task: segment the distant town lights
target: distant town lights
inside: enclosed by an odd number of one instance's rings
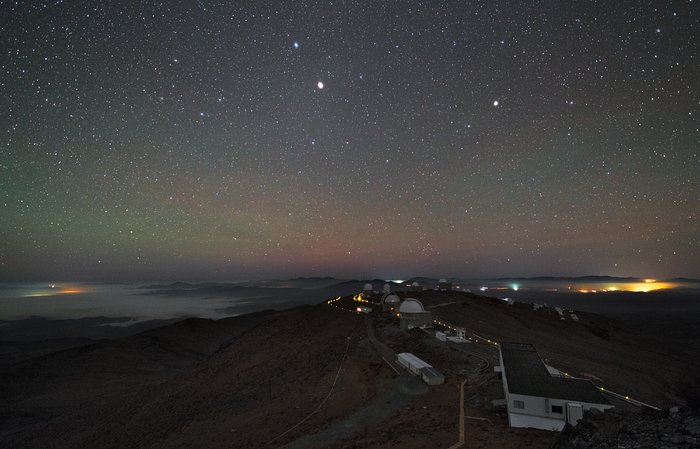
[[[519,285],[517,284],[512,284],[512,286],[511,286],[514,291],[518,291],[519,287]]]

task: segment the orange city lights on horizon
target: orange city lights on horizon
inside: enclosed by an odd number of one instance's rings
[[[48,289],[44,290],[37,291],[24,295],[26,297],[44,297],[62,295],[70,295],[86,293],[90,291],[90,289],[84,287],[66,286],[60,287],[54,284],[50,284]]]
[[[647,292],[678,287],[678,283],[666,282],[659,282],[655,279],[650,278],[642,280],[644,282],[634,282],[604,286],[599,285],[591,286],[580,286],[574,290],[580,293],[615,292]]]

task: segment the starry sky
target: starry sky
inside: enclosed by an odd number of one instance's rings
[[[697,1],[337,1],[84,0],[50,1],[3,1],[0,39],[0,280],[242,279],[302,275],[398,278],[419,275],[471,277],[557,275],[700,276],[700,124],[700,79],[698,41],[700,11]]]

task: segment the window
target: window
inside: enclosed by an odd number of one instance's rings
[[[563,406],[552,405],[551,407],[551,411],[552,413],[563,414]]]
[[[519,409],[524,409],[525,407],[524,401],[518,400],[514,400],[513,403],[513,407]]]

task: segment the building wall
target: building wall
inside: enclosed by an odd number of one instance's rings
[[[401,313],[400,318],[400,326],[402,330],[407,330],[415,327],[424,328],[428,327],[432,327],[432,312],[421,312],[419,313]]]
[[[511,427],[531,427],[546,430],[560,431],[564,427],[566,420],[567,403],[574,403],[581,404],[584,410],[595,408],[602,411],[613,407],[612,405],[598,404],[575,401],[556,399],[514,394],[510,393],[508,387],[506,372],[503,362],[502,355],[499,350],[500,365],[502,372],[502,382],[505,395],[508,414],[509,423]],[[551,408],[553,405],[562,407],[563,414],[552,413]],[[516,400],[524,402],[524,409],[518,409],[513,407]]]
[[[574,401],[531,396],[506,393],[507,406],[509,419],[509,424],[513,427],[532,427],[547,430],[554,430],[558,431],[562,429],[566,423],[567,403],[573,403],[580,404],[585,411],[594,408],[602,411],[612,407],[611,405],[598,404]],[[525,404],[523,409],[518,409],[514,407],[514,401],[521,401]],[[562,413],[555,413],[551,412],[552,406],[558,406],[562,407]]]
[[[565,420],[557,420],[549,418],[530,415],[513,414],[509,414],[509,423],[511,427],[522,428],[532,428],[555,431],[561,431],[565,425]]]
[[[444,383],[444,376],[438,377],[430,377],[426,375],[423,373],[421,373],[421,378],[422,376],[423,381],[430,385],[439,385]]]
[[[409,372],[415,375],[419,375],[421,374],[419,368],[413,365],[408,361],[399,356],[398,358],[397,356],[397,362],[407,369]]]

